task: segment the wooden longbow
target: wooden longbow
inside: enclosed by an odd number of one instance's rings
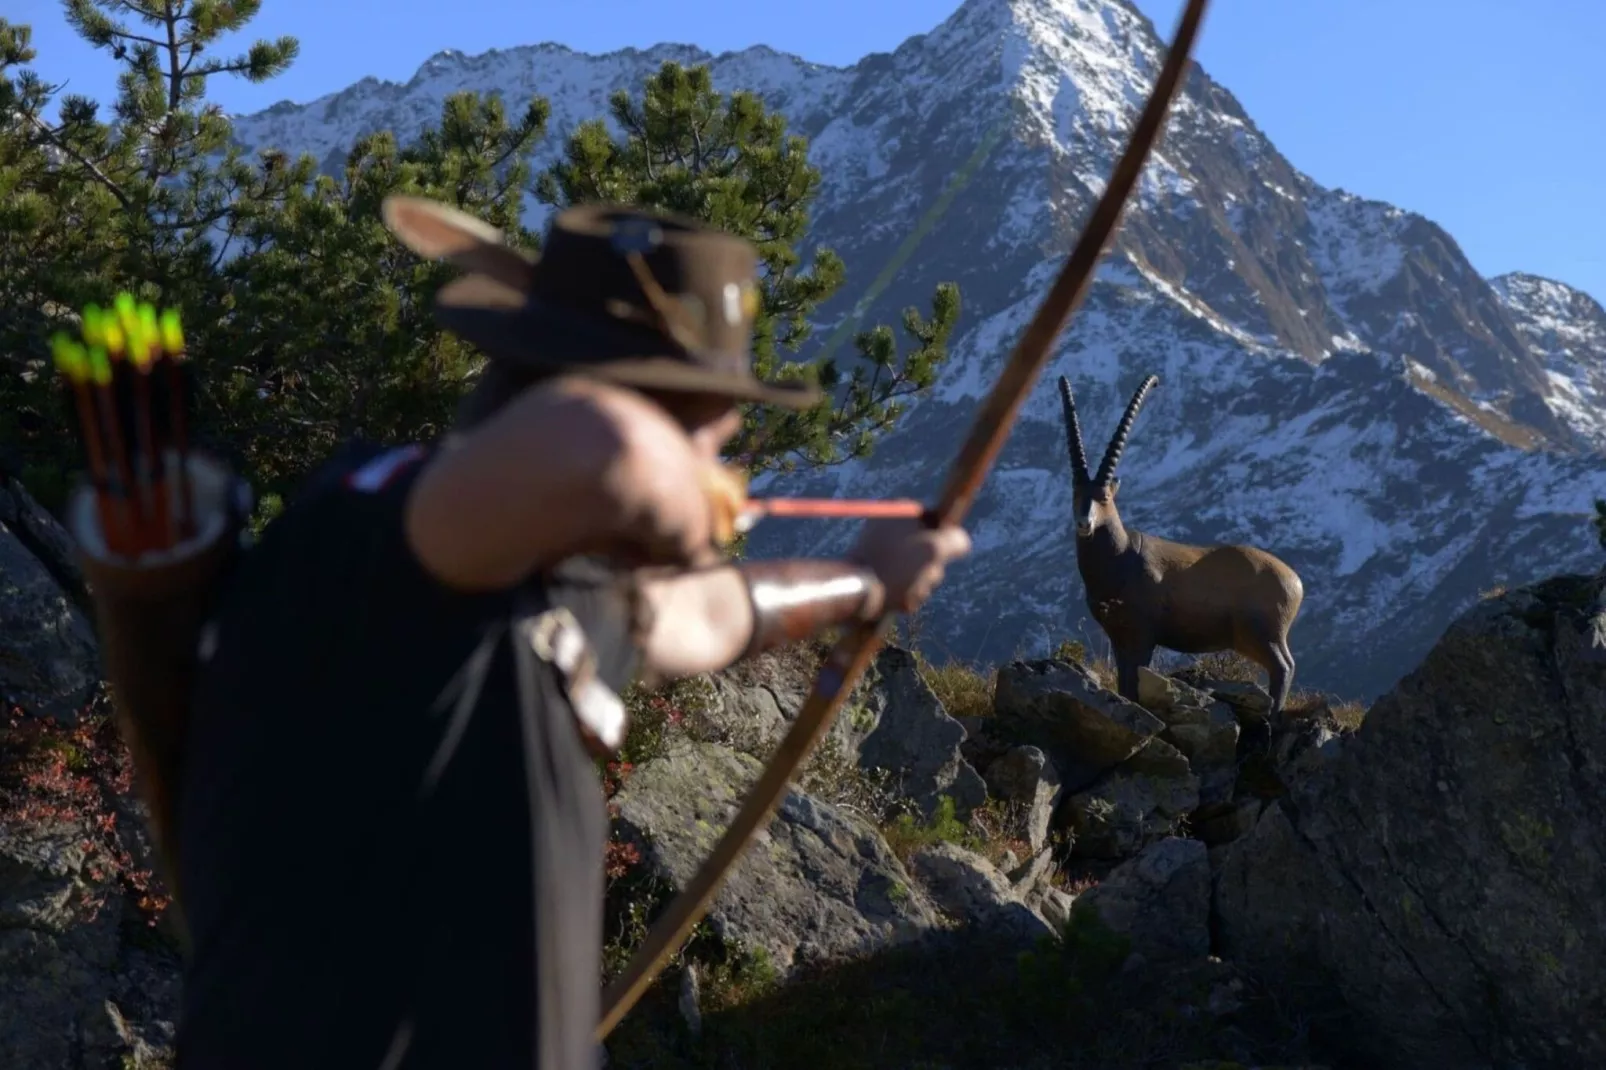
[[[951,469],[939,500],[926,516],[933,526],[961,522],[1007,439],[1022,406],[1045,367],[1059,335],[1080,304],[1150,152],[1157,142],[1171,103],[1180,86],[1207,0],[1189,0],[1155,85],[1108,184],[1066,262],[978,412]],[[767,822],[801,764],[806,760],[877,653],[888,616],[852,629],[834,646],[792,726],[704,865],[658,920],[622,975],[604,992],[604,1012],[596,1034],[600,1042],[631,1009],[707,909],[754,833]]]

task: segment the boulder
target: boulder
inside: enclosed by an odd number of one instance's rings
[[[1453,623],[1423,663],[1374,705],[1358,731],[1342,740],[1307,738],[1280,770],[1289,788],[1244,837],[1214,851],[1216,928],[1219,953],[1249,966],[1296,1004],[1346,1008],[1349,1016],[1335,1037],[1368,1066],[1430,1070],[1519,1066],[1534,1070],[1606,1065],[1606,843],[1606,638],[1606,578],[1567,575],[1481,602]]]
[[[1238,772],[1237,763],[1240,726],[1231,706],[1181,680],[1163,676],[1145,668],[1139,671],[1139,693],[1142,704],[1160,717],[1166,726],[1159,736],[1186,757],[1192,770],[1199,778],[1199,806],[1216,807],[1230,800]]]
[[[902,648],[884,647],[858,686],[839,711],[821,748],[828,749],[848,766],[890,781],[887,786],[894,795],[911,801],[929,819],[943,795],[952,799],[956,816],[963,820],[986,799],[986,784],[960,751],[968,736],[965,727],[949,715],[920,674],[913,656]],[[760,758],[767,756],[796,717],[812,685],[817,668],[792,650],[764,654],[713,676],[714,698],[704,716],[706,737]]]
[[[1040,937],[1051,935],[1052,929],[1044,920],[1022,903],[1010,881],[983,857],[955,844],[941,842],[918,849],[910,858],[910,868],[937,904],[952,917],[974,926],[996,931],[1006,937],[1017,939],[1028,946]]]
[[[1073,857],[1101,859],[1129,858],[1147,844],[1176,833],[1181,821],[1199,805],[1199,780],[1182,754],[1161,739],[1151,739],[1139,752],[1121,763],[1100,781],[1066,799],[1061,820],[1074,834]]]
[[[967,730],[949,714],[920,674],[912,653],[896,647],[884,647],[878,654],[861,699],[841,716],[860,715],[868,728],[857,748],[858,766],[868,771],[888,771],[897,778],[897,793],[913,801],[926,818],[933,816],[943,796],[953,800],[955,817],[963,821],[987,799],[986,783],[960,752]]]
[[[1129,940],[1129,968],[1158,964],[1189,963],[1206,958],[1210,950],[1210,908],[1211,878],[1207,847],[1196,839],[1170,838],[1153,843],[1133,858],[1116,867],[1102,881],[1076,898],[1073,914],[1085,911],[1095,912],[1104,925]]]
[[[995,716],[1000,730],[1021,743],[1037,745],[1051,757],[1068,791],[1079,791],[1136,753],[1165,728],[1165,722],[1141,706],[1103,689],[1091,672],[1077,663],[1051,659],[1013,662],[999,671],[995,695]]]
[[[1024,745],[1011,749],[987,766],[985,777],[987,786],[995,797],[1019,807],[1021,831],[1033,852],[1040,852],[1047,843],[1051,819],[1065,794],[1058,773],[1045,753],[1039,747]]]
[[[795,790],[787,795],[767,829],[760,831],[726,880],[707,917],[720,938],[747,948],[762,947],[783,976],[808,964],[839,960],[911,939],[935,927],[940,920],[928,900],[873,827]],[[680,739],[672,743],[665,755],[639,765],[613,799],[620,838],[638,845],[649,872],[679,892],[708,856],[763,767],[754,758],[711,743]]]
[[[125,932],[143,929],[142,922],[125,920],[125,904],[107,860],[94,845],[96,832],[75,819],[53,818],[24,821],[0,820],[0,1024],[0,1067],[93,1067],[112,1065],[140,1068],[169,1065],[179,991],[177,957],[152,940],[147,947],[125,938]]]

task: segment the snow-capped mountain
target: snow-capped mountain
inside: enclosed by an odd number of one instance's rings
[[[1595,569],[1601,554],[1585,517],[1605,490],[1606,313],[1586,295],[1532,275],[1481,279],[1446,232],[1418,214],[1319,185],[1282,157],[1228,91],[1195,67],[1096,283],[969,517],[977,553],[956,569],[921,621],[920,641],[935,653],[986,661],[1042,651],[1067,636],[1103,642],[1085,610],[1067,525],[1070,479],[1053,377],[1073,378],[1090,453],[1098,454],[1131,390],[1151,371],[1163,380],[1139,418],[1121,467],[1127,524],[1180,540],[1253,542],[1286,558],[1305,578],[1306,604],[1292,640],[1300,684],[1368,696],[1391,685],[1483,589],[1566,569]],[[537,93],[551,102],[551,134],[532,162],[545,165],[577,122],[605,115],[614,89],[636,89],[663,60],[709,64],[720,90],[752,89],[811,141],[811,158],[825,173],[810,240],[836,249],[848,263],[849,285],[823,312],[819,340],[855,321],[895,323],[903,306],[923,306],[937,281],[960,283],[964,310],[952,357],[934,389],[867,461],[785,478],[787,492],[933,496],[983,396],[1067,253],[1156,77],[1166,47],[1152,23],[1123,0],[969,0],[935,30],[845,69],[822,66],[762,47],[717,57],[681,44],[590,57],[553,44],[430,59],[406,86],[366,79],[335,95],[235,119],[242,145],[310,152],[333,165],[359,135],[388,128],[404,141],[437,119],[442,98],[461,88],[500,92],[513,105]],[[839,548],[846,532],[817,523],[771,522],[751,541],[754,554],[822,552]],[[914,232],[925,235],[882,291],[865,294]]]

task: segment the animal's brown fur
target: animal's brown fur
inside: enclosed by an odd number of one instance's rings
[[[1096,474],[1089,475],[1070,385],[1065,377],[1059,379],[1072,469],[1078,566],[1086,588],[1088,607],[1110,641],[1117,666],[1119,694],[1136,701],[1139,668],[1148,665],[1157,647],[1188,654],[1233,650],[1266,669],[1274,716],[1282,713],[1296,668],[1287,640],[1303,599],[1302,581],[1289,565],[1262,549],[1244,545],[1195,546],[1172,541],[1125,527],[1114,504],[1119,481],[1114,474],[1133,422],[1147,394],[1160,380],[1151,374],[1130,400]]]

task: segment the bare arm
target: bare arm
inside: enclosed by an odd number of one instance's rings
[[[644,460],[655,455],[672,459],[674,442],[665,441],[666,418],[653,412],[647,402],[580,379],[561,381],[527,393],[435,455],[408,496],[405,521],[408,543],[424,567],[440,581],[459,590],[501,589],[572,555],[595,552],[617,544],[631,530],[647,531],[651,526],[641,514],[647,501],[687,481],[674,464],[650,465]]]
[[[756,561],[672,574],[638,573],[646,629],[642,642],[645,678],[650,682],[720,670],[745,657],[814,635],[825,627],[876,616],[885,596],[880,582],[867,569],[843,560]]]

